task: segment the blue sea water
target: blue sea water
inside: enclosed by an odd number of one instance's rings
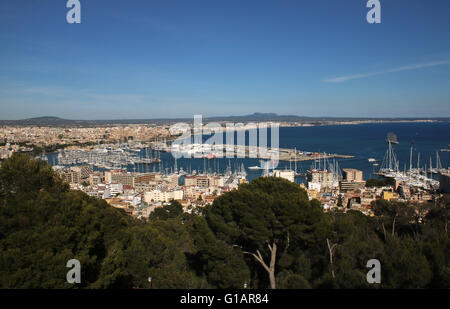
[[[398,138],[399,144],[394,146],[400,169],[409,168],[410,154],[410,147],[413,146],[413,167],[417,166],[418,153],[420,152],[420,167],[429,166],[430,157],[435,168],[436,162],[436,151],[439,152],[440,160],[443,167],[448,167],[450,162],[450,152],[440,152],[440,149],[449,148],[450,140],[450,123],[384,123],[352,125],[342,125],[288,128],[280,128],[280,147],[296,147],[301,150],[352,155],[356,157],[351,159],[338,159],[340,168],[356,168],[363,171],[365,179],[373,177],[374,165],[367,160],[374,157],[381,166],[381,164],[387,149],[386,137],[389,132],[396,134]],[[310,165],[307,161],[302,165]]]
[[[417,166],[418,153],[420,152],[420,167],[429,166],[429,161],[431,156],[433,167],[436,167],[436,152],[439,152],[440,160],[443,167],[448,167],[450,163],[450,152],[441,152],[440,149],[449,148],[450,140],[450,123],[446,122],[420,123],[410,122],[406,123],[378,123],[354,125],[342,125],[299,127],[280,127],[280,148],[296,148],[301,151],[334,153],[356,156],[352,159],[337,159],[340,168],[355,168],[363,171],[365,180],[374,177],[373,172],[379,167],[374,167],[372,163],[368,162],[368,158],[375,158],[380,166],[387,150],[386,135],[391,132],[397,135],[399,144],[394,146],[400,169],[409,168],[410,149],[413,145],[413,167]],[[204,160],[200,159],[183,159],[177,164],[186,170],[186,163],[199,170],[203,170]],[[243,163],[246,168],[255,165],[259,165],[259,159],[234,159],[231,163],[232,167],[238,167]],[[305,171],[311,167],[312,161],[297,162],[299,171]],[[261,171],[247,170],[250,180],[261,175]],[[294,163],[280,162],[279,169],[293,168]],[[218,159],[221,170],[228,165],[227,159]],[[212,160],[206,160],[209,165],[213,166]]]
[[[439,149],[450,148],[450,122],[419,123],[410,122],[408,123],[380,123],[353,125],[341,125],[302,127],[283,127],[279,128],[280,138],[279,143],[281,148],[296,148],[300,151],[333,153],[356,156],[350,159],[337,159],[340,168],[355,168],[363,171],[364,179],[372,178],[376,167],[367,160],[374,157],[380,166],[387,149],[386,137],[389,132],[395,133],[398,138],[399,144],[394,146],[400,169],[409,168],[410,147],[413,146],[413,167],[417,167],[417,158],[420,151],[420,167],[429,166],[431,156],[433,167],[436,167],[436,151],[439,155],[442,167],[447,168],[450,163],[450,152],[443,152]],[[177,167],[187,171],[195,170],[202,172],[205,168],[209,171],[225,171],[228,165],[233,170],[237,170],[243,165],[247,171],[249,180],[260,177],[262,170],[248,170],[249,166],[261,165],[258,158],[230,159],[224,158],[208,160],[202,159],[182,158],[177,160]],[[136,166],[136,171],[145,172],[164,170],[170,171],[174,166],[174,159],[170,153],[160,153],[162,164]],[[298,170],[304,172],[312,166],[312,161],[297,162]],[[280,162],[278,169],[293,168],[295,163]],[[270,144],[270,131],[268,135]],[[299,178],[297,182],[303,182]],[[133,167],[129,167],[130,172]],[[140,154],[144,155],[144,151]]]

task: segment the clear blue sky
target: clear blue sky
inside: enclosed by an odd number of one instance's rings
[[[240,115],[259,112],[313,116],[450,117],[450,0],[382,0],[382,24],[366,23],[366,0],[211,0],[207,1],[187,0],[80,0],[82,7],[82,24],[67,24],[66,19],[66,0],[1,0],[0,5],[0,119],[18,119],[48,115],[74,119],[106,119],[176,117]]]

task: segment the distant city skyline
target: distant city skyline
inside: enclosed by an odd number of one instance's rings
[[[81,24],[68,24],[66,20],[66,1],[49,0],[45,1],[0,1],[0,120],[12,120],[49,116],[81,120],[181,118],[192,118],[194,114],[212,117],[249,115],[256,112],[315,117],[406,117],[421,118],[450,117],[450,18],[450,1],[436,0],[432,4],[419,0],[382,1],[382,24],[368,24],[366,20],[367,9],[365,0],[331,1],[236,1],[153,1],[137,0],[125,2],[100,0],[94,1],[80,0],[82,7]]]

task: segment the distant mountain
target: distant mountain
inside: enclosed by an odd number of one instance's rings
[[[23,125],[44,126],[61,126],[82,124],[85,123],[84,121],[70,120],[57,117],[53,116],[45,116],[41,117],[31,118],[19,120],[2,120],[0,121],[0,125]]]
[[[314,117],[291,115],[279,115],[275,113],[261,113],[257,112],[249,115],[235,116],[204,117],[203,122],[241,122],[245,123],[250,122],[262,122],[266,121],[281,122],[298,122],[316,124],[321,124],[329,122],[336,122],[365,120],[384,121],[415,120],[429,120],[450,121],[450,118],[372,118],[350,117]],[[157,124],[170,124],[178,122],[185,122],[189,123],[193,121],[193,118],[169,118],[147,119],[126,119],[104,120],[75,120],[65,119],[53,116],[45,116],[19,120],[0,120],[0,125],[35,126],[84,126],[92,126],[118,124],[148,124],[152,123]]]
[[[73,122],[75,121],[52,116],[42,116],[44,117],[39,117],[26,119],[22,120],[23,122],[36,123],[48,124],[49,123],[62,123]]]
[[[238,116],[215,117],[211,117],[205,118],[209,121],[228,121],[237,122],[242,121],[240,122],[259,121],[271,121],[290,122],[305,121],[313,118],[308,117],[292,115],[279,115],[275,113],[254,113],[250,115]]]
[[[331,122],[355,121],[362,120],[362,121],[373,120],[395,121],[402,120],[426,120],[430,119],[431,120],[450,121],[450,118],[383,118],[375,118],[353,117],[314,117],[291,115],[279,115],[275,113],[254,113],[250,115],[240,116],[214,117],[204,118],[208,121],[229,121],[236,122],[265,121],[288,122],[316,123]]]

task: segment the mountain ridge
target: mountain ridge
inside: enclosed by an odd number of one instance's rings
[[[252,114],[237,116],[223,116],[203,117],[203,121],[214,122],[222,122],[226,121],[239,122],[263,121],[296,122],[310,123],[335,122],[358,121],[406,121],[423,120],[446,121],[450,121],[450,117],[391,117],[393,118],[384,117],[318,117],[291,115],[279,115],[276,113],[266,113],[256,112]],[[97,120],[83,120],[67,119],[56,116],[41,116],[37,117],[15,120],[0,120],[0,125],[25,125],[48,126],[85,126],[115,124],[132,124],[165,123],[188,122],[192,122],[194,118],[158,118],[136,119],[119,119]]]

